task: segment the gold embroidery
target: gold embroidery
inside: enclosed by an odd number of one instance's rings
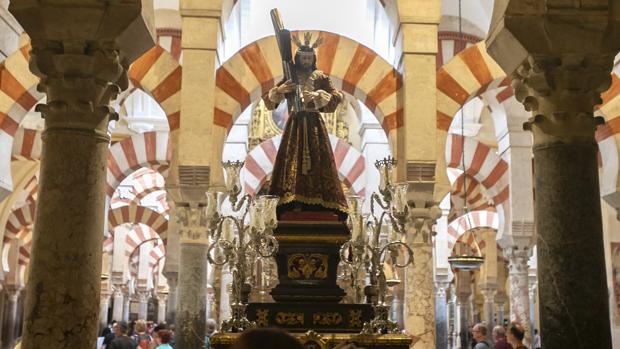
[[[288,312],[277,312],[275,320],[278,325],[287,325],[291,326],[298,325],[303,325],[304,323],[304,314],[302,313]]]
[[[313,325],[331,326],[340,325],[343,319],[341,314],[336,312],[337,313],[317,313],[313,314]]]
[[[362,319],[361,321],[362,315],[362,310],[350,310],[349,313],[349,319],[350,317],[349,323],[349,327],[354,328],[361,328],[362,326]]]
[[[287,257],[288,275],[289,279],[301,279],[302,277],[305,279],[324,279],[327,277],[328,265],[328,256],[326,255],[315,253],[309,254],[295,253]]]
[[[267,309],[258,309],[256,313],[257,315],[256,323],[258,327],[267,327],[269,323],[268,322],[268,318],[269,310]]]

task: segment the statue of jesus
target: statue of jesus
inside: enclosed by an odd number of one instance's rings
[[[320,37],[310,46],[311,33],[305,33],[303,43],[296,36],[292,35],[298,47],[294,58],[293,73],[296,77],[297,84],[291,80],[283,80],[262,97],[268,110],[273,110],[291,94],[297,90],[301,98],[301,110],[297,111],[288,105],[290,117],[287,122],[274,166],[269,193],[280,197],[278,211],[282,212],[289,209],[302,209],[306,211],[335,211],[342,220],[347,210],[347,204],[339,178],[327,131],[320,112],[332,113],[343,100],[343,94],[335,89],[331,80],[326,74],[316,68],[316,58],[315,49],[320,43]]]

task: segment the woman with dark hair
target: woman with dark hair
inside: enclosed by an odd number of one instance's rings
[[[524,337],[525,332],[523,326],[515,322],[511,322],[508,329],[507,338],[508,342],[512,345],[513,349],[528,349],[523,343],[522,341]]]
[[[170,331],[163,329],[158,331],[158,335],[160,344],[155,348],[158,349],[173,349],[173,348],[169,343],[171,342],[172,338]]]
[[[304,349],[301,343],[295,338],[283,330],[272,328],[262,328],[260,329],[255,329],[243,332],[231,349]]]

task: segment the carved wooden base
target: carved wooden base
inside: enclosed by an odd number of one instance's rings
[[[321,333],[317,333],[313,331],[309,331],[305,333],[292,334],[298,338],[305,348],[312,349],[330,349],[345,341],[351,341],[355,343],[357,347],[369,349],[408,349],[412,343],[412,339],[409,335],[399,334],[371,335],[347,334]],[[230,348],[241,334],[235,333],[216,333],[210,340],[211,348],[218,349],[226,349]]]

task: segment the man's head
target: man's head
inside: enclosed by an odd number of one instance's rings
[[[509,327],[508,336],[508,337],[511,342],[515,340],[522,341],[524,337],[525,331],[523,327],[523,326],[518,323],[514,322],[512,322]]]
[[[292,38],[296,44],[298,48],[295,55],[294,63],[297,70],[306,71],[312,71],[316,70],[316,57],[315,50],[322,42],[322,38],[318,37],[316,41],[311,44],[312,35],[308,31],[304,35],[304,39],[303,44],[297,35],[293,35]]]
[[[493,328],[492,334],[494,341],[497,341],[501,339],[505,339],[506,337],[506,333],[505,329],[501,326],[498,325]]]
[[[485,340],[487,337],[487,328],[484,323],[479,323],[474,326],[472,331],[474,339],[478,342]]]
[[[210,336],[211,335],[216,331],[217,324],[215,320],[210,318],[206,320],[206,334]]]
[[[128,331],[129,327],[126,321],[119,321],[115,326],[115,334],[118,336],[126,335]]]

